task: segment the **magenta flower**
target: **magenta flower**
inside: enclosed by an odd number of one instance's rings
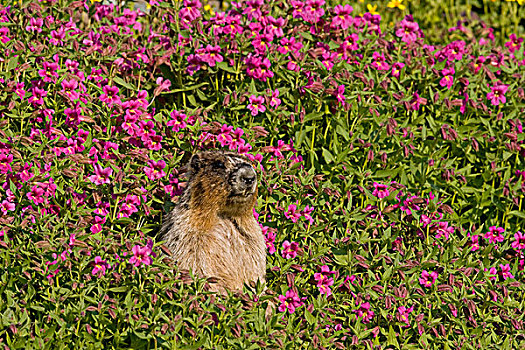
[[[35,106],[40,106],[44,104],[44,102],[43,98],[46,97],[48,92],[35,86],[35,87],[32,88],[32,95],[28,100],[28,102]]]
[[[451,90],[453,83],[454,79],[453,76],[455,73],[455,71],[453,67],[449,67],[451,68],[447,68],[443,69],[441,73],[443,76],[439,83],[441,87],[446,87]]]
[[[132,248],[133,256],[130,258],[129,263],[134,265],[134,266],[138,267],[142,265],[151,265],[152,261],[151,255],[152,253],[151,247],[149,247],[149,245],[142,247],[140,245],[136,245]]]
[[[344,94],[345,90],[345,85],[340,85],[337,87],[336,94],[336,100],[340,103],[344,104],[345,98]]]
[[[9,28],[7,27],[1,27],[0,30],[0,40],[2,43],[6,43],[12,39],[8,37],[9,33]]]
[[[314,211],[314,208],[307,205],[306,205],[301,214],[310,224],[312,224],[314,223],[314,219],[313,218],[310,214]]]
[[[375,315],[374,311],[370,310],[370,304],[369,302],[365,302],[360,305],[358,309],[352,311],[357,314],[356,315],[356,319],[361,318],[363,323],[370,323],[373,318]]]
[[[326,297],[330,296],[332,293],[330,286],[331,286],[335,283],[334,282],[333,278],[329,277],[330,274],[335,274],[335,271],[330,271],[329,267],[327,265],[323,265],[321,268],[321,272],[316,273],[314,274],[314,278],[317,283],[317,287],[318,287],[321,295],[326,295]]]
[[[0,153],[0,173],[5,174],[6,174],[11,171],[12,171],[11,165],[10,165],[13,161],[13,156],[12,154]]]
[[[41,33],[42,31],[43,19],[39,17],[32,17],[31,16],[29,25],[25,28],[27,31]]]
[[[506,231],[501,227],[491,226],[490,228],[489,226],[489,231],[485,233],[484,238],[489,240],[489,243],[494,244],[503,242],[504,240],[503,232]]]
[[[502,85],[496,85],[489,88],[491,88],[491,92],[487,93],[487,99],[490,100],[493,105],[498,105],[501,103],[505,103],[506,101],[505,93],[506,93],[508,89],[508,85],[500,84]]]
[[[7,200],[3,200],[0,204],[0,211],[1,211],[3,215],[7,215],[7,212],[15,210],[15,204]]]
[[[392,69],[391,72],[392,76],[399,79],[401,70],[405,65],[406,64],[399,62],[397,62],[392,65]]]
[[[283,37],[280,41],[281,46],[278,47],[279,54],[280,53],[284,55],[290,52],[291,52],[296,55],[300,52],[299,51],[303,46],[302,42],[297,42],[294,36],[289,39]]]
[[[90,229],[91,233],[96,234],[102,231],[102,225],[106,222],[106,218],[95,215],[93,218],[93,224]]]
[[[289,211],[285,212],[285,217],[289,219],[293,222],[296,223],[301,216],[301,214],[298,210],[297,212],[297,205],[293,204],[291,204],[288,206],[288,210]]]
[[[219,45],[214,46],[208,45],[207,45],[205,49],[205,54],[201,55],[201,60],[209,64],[209,66],[214,67],[218,62],[222,62],[223,61],[223,57],[224,56],[220,55],[221,49]]]
[[[104,102],[109,106],[111,106],[115,104],[120,104],[120,98],[118,94],[120,89],[116,86],[112,86],[106,85],[102,87],[103,93],[100,97],[99,96],[100,101]]]
[[[249,102],[250,102],[247,107],[251,112],[252,115],[255,116],[260,112],[263,112],[267,109],[264,105],[264,98],[263,96],[259,96],[251,95],[249,98]]]
[[[271,230],[267,226],[263,226],[262,228],[262,232],[265,238],[266,247],[267,247],[269,255],[270,254],[274,254],[276,251],[275,245],[274,245],[276,237],[276,233]]]
[[[428,271],[424,270],[422,272],[421,278],[419,278],[419,282],[422,286],[426,287],[430,287],[436,282],[438,275],[438,273],[434,271],[430,273]]]
[[[187,115],[176,110],[173,110],[170,114],[170,115],[172,119],[167,122],[167,126],[171,126],[173,132],[178,132],[182,129],[186,128],[187,127],[187,123],[186,122],[188,118]]]
[[[44,203],[46,201],[45,194],[45,190],[40,186],[36,185],[31,188],[31,191],[26,194],[26,195],[30,201],[31,200],[37,205]]]
[[[153,181],[154,180],[159,179],[165,176],[166,174],[163,170],[166,166],[166,165],[165,161],[161,160],[160,160],[156,162],[152,160],[148,160],[148,167],[144,167],[143,170],[149,179]]]
[[[111,176],[113,171],[112,168],[108,167],[103,169],[99,164],[95,164],[94,167],[95,174],[88,177],[89,180],[93,183],[98,186],[103,184],[107,184],[111,182],[110,177]]]
[[[419,38],[420,32],[419,25],[412,20],[411,16],[406,16],[402,21],[398,23],[398,28],[396,31],[396,36],[400,37],[402,41],[408,44],[415,42]]]
[[[518,250],[525,250],[525,234],[524,234],[519,231],[514,234],[515,241],[512,242],[512,247]]]
[[[281,303],[277,309],[281,312],[285,312],[288,310],[289,314],[294,313],[297,308],[303,305],[304,305],[304,303],[297,293],[294,290],[290,289],[284,294],[286,295],[279,295],[279,300]]]
[[[476,251],[480,249],[479,238],[481,237],[478,235],[474,235],[470,237],[471,241],[471,251]]]
[[[411,110],[415,110],[415,111],[419,110],[421,104],[426,105],[427,101],[425,98],[421,98],[418,93],[419,92],[414,92],[412,100],[410,102]]]
[[[70,100],[75,100],[79,98],[79,94],[76,90],[78,86],[78,82],[74,79],[69,80],[71,81],[65,80],[61,81],[62,91]]]
[[[281,99],[277,98],[279,97],[279,91],[277,88],[276,90],[272,92],[270,100],[270,106],[275,108],[279,106],[281,103]]]
[[[388,70],[390,69],[390,65],[386,62],[386,59],[383,53],[375,52],[374,52],[372,56],[374,61],[372,62],[372,66],[376,68],[376,69],[380,71],[384,70]]]
[[[92,270],[92,275],[98,275],[99,277],[105,275],[106,271],[106,270],[109,266],[109,265],[106,260],[103,260],[100,256],[96,256],[94,262],[94,266]]]
[[[373,183],[374,189],[375,190],[371,193],[378,198],[385,198],[389,196],[390,194],[390,192],[387,185],[382,184],[375,182]]]
[[[402,323],[405,323],[405,327],[409,327],[410,325],[409,318],[408,320],[409,315],[413,310],[413,306],[409,307],[411,308],[407,308],[404,306],[399,306],[398,309],[397,320]]]
[[[446,241],[447,240],[448,240],[450,235],[454,233],[454,227],[452,226],[448,226],[448,222],[438,222],[437,225],[437,229],[435,233],[435,238],[438,239],[444,237]]]
[[[499,266],[501,270],[501,274],[504,280],[506,280],[510,278],[514,278],[514,276],[510,271],[510,264],[500,264]]]
[[[294,242],[290,242],[287,240],[285,240],[282,245],[282,256],[287,259],[294,258],[296,257],[299,250],[299,246],[298,243]]]
[[[348,5],[335,5],[334,10],[335,16],[332,18],[331,27],[336,28],[340,27],[342,29],[346,29],[350,27],[353,23],[353,18],[350,13],[353,11],[353,7],[347,4]]]
[[[168,79],[164,79],[163,77],[159,77],[156,79],[156,83],[158,86],[155,90],[155,91],[157,95],[161,93],[161,92],[168,91],[171,86],[171,81]]]
[[[43,64],[43,69],[38,70],[38,74],[42,77],[44,82],[54,82],[55,80],[58,76],[57,70],[59,69],[59,65],[57,63],[44,61]]]
[[[505,47],[507,47],[509,51],[509,52],[514,53],[515,51],[519,51],[521,47],[521,45],[524,39],[520,37],[519,39],[516,35],[517,34],[512,33],[509,38],[511,40],[507,42],[505,42]]]

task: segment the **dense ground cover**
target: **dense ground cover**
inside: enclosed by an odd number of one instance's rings
[[[235,2],[226,13],[216,13],[196,0],[169,3],[153,1],[148,15],[99,3],[60,1],[26,2],[0,10],[1,71],[0,118],[0,343],[6,348],[325,348],[520,348],[524,346],[524,264],[525,236],[523,206],[525,179],[523,131],[525,63],[519,18],[520,2],[471,2],[481,14],[465,16],[451,28],[439,27],[438,21],[424,22],[424,11],[393,6],[380,9],[361,3],[341,5],[320,0],[266,2],[257,0]],[[184,188],[183,165],[194,151],[211,148],[228,149],[247,154],[259,165],[261,186],[256,213],[268,245],[268,292],[260,286],[247,287],[245,293],[222,298],[207,291],[207,283],[175,268],[163,252],[156,234],[163,216]],[[509,14],[493,28],[478,18],[491,19],[497,8],[506,8]],[[436,2],[433,11],[441,6],[459,13],[459,5]],[[265,310],[272,299],[278,309],[266,317]]]

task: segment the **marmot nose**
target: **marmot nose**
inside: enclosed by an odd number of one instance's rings
[[[241,183],[247,187],[249,187],[253,185],[253,184],[256,180],[256,175],[254,171],[251,167],[247,167],[245,168],[241,168],[239,171],[239,179]]]

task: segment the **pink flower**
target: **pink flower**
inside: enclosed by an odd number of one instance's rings
[[[298,243],[294,242],[290,242],[287,240],[285,240],[282,245],[282,256],[287,259],[294,258],[296,257],[299,250],[299,246]]]
[[[162,77],[158,77],[156,80],[156,84],[159,85],[155,90],[155,91],[157,95],[161,93],[161,92],[168,91],[171,86],[171,82],[169,79],[165,79]]]
[[[9,28],[7,27],[1,27],[0,30],[0,40],[2,43],[6,43],[12,39],[8,37],[9,33]]]
[[[265,238],[266,248],[267,246],[268,252],[269,254],[273,254],[277,251],[276,250],[274,243],[276,238],[276,234],[266,226],[262,226],[262,232]]]
[[[70,100],[75,100],[79,98],[79,94],[76,90],[78,86],[78,82],[74,79],[69,80],[71,81],[65,80],[61,81],[62,91]]]
[[[170,114],[172,120],[171,120],[167,122],[167,126],[171,126],[173,132],[178,132],[182,129],[186,128],[187,127],[187,123],[186,122],[188,118],[187,115],[176,110],[173,110]]]
[[[501,270],[501,274],[504,280],[506,280],[510,278],[514,278],[514,276],[510,271],[510,264],[500,264],[499,266]]]
[[[267,109],[264,105],[264,97],[262,96],[258,96],[252,95],[248,98],[250,102],[247,107],[251,112],[252,115],[255,116],[260,112],[263,112]]]
[[[370,323],[373,318],[376,314],[374,312],[370,310],[370,306],[369,302],[365,302],[360,305],[358,309],[352,311],[357,314],[356,315],[356,319],[361,318],[363,323]]]
[[[386,59],[383,53],[375,52],[374,51],[373,56],[374,61],[372,62],[372,66],[376,68],[376,69],[380,71],[384,70],[388,70],[390,69],[390,65],[386,62]]]
[[[525,248],[525,234],[524,234],[519,231],[517,232],[516,232],[514,236],[515,240],[516,241],[512,242],[512,247],[518,250],[524,250]]]
[[[425,98],[419,97],[421,96],[417,93],[419,92],[414,92],[413,97],[413,98],[410,102],[411,110],[415,110],[415,111],[419,110],[421,104],[425,105],[427,104],[427,100]]]
[[[115,104],[120,104],[120,98],[118,94],[120,89],[116,86],[112,86],[106,85],[102,87],[103,93],[100,97],[99,96],[100,101],[104,102],[109,106],[111,106]]]
[[[0,153],[0,173],[2,174],[6,174],[11,171],[12,171],[11,165],[10,165],[13,161],[13,156],[12,154]]]
[[[42,32],[43,19],[39,17],[31,17],[30,19],[30,23],[27,27],[26,25],[26,31],[28,31],[40,33]]]
[[[396,36],[400,37],[402,41],[408,44],[416,41],[420,36],[420,32],[419,25],[413,21],[412,17],[406,16],[402,21],[398,23],[398,28],[396,31]]]
[[[498,105],[501,103],[505,103],[506,101],[505,93],[506,93],[508,89],[508,85],[500,84],[502,85],[497,85],[490,87],[492,91],[487,94],[487,99],[490,100],[493,105]]]
[[[15,204],[7,200],[3,200],[0,204],[0,211],[1,211],[3,215],[7,215],[8,210],[9,211],[13,211],[15,208]]]
[[[443,76],[439,83],[441,87],[446,87],[449,89],[451,89],[453,84],[454,79],[453,76],[455,72],[454,68],[452,67],[448,68],[443,69],[441,73]]]
[[[58,64],[54,62],[50,62],[44,61],[43,64],[43,69],[38,70],[38,74],[43,78],[44,82],[54,82],[58,75],[57,71],[59,68]]]
[[[481,236],[477,235],[474,235],[470,237],[471,241],[471,251],[475,251],[480,249],[479,238]]]
[[[371,193],[378,198],[385,198],[389,196],[390,194],[390,192],[387,185],[382,184],[375,182],[373,183],[374,189],[375,190]]]
[[[289,219],[291,219],[292,222],[296,223],[301,216],[301,214],[298,210],[297,212],[297,205],[293,204],[291,204],[288,206],[288,210],[289,211],[285,212],[285,217]]]
[[[294,36],[289,39],[283,37],[280,41],[281,46],[279,46],[277,50],[282,54],[284,55],[289,53],[290,52],[294,53],[296,56],[299,52],[299,51],[303,46],[302,42],[297,42]]]
[[[329,277],[330,274],[335,274],[335,271],[330,271],[329,267],[327,265],[323,265],[321,268],[321,272],[319,274],[319,272],[314,274],[314,278],[316,281],[321,295],[326,295],[326,297],[330,296],[332,293],[330,286],[331,286],[335,283],[334,282],[333,278]]]
[[[344,94],[345,90],[345,85],[340,85],[337,87],[336,94],[336,101],[337,99],[338,103],[343,103],[344,105],[345,98]]]
[[[275,108],[279,106],[281,103],[281,99],[277,98],[279,97],[279,91],[277,88],[276,90],[272,92],[270,102],[270,106]]]
[[[314,211],[314,208],[307,205],[306,205],[301,214],[310,224],[313,224],[314,222],[314,220],[310,214]]]
[[[421,278],[419,278],[419,282],[422,286],[426,287],[430,287],[436,282],[438,275],[438,273],[434,271],[430,273],[428,271],[424,270],[422,272]]]
[[[353,10],[353,7],[347,4],[348,5],[335,5],[334,10],[335,15],[332,19],[331,27],[336,28],[340,27],[342,29],[346,29],[350,27],[353,23],[353,17],[350,15]]]
[[[92,270],[92,275],[98,275],[99,277],[103,275],[105,275],[106,270],[109,266],[108,263],[99,256],[96,256],[94,262],[94,267]]]
[[[93,219],[93,224],[90,229],[91,233],[96,234],[102,231],[102,225],[106,222],[106,218],[104,217],[97,216],[95,215]]]
[[[130,258],[129,263],[132,264],[137,267],[141,266],[142,264],[146,265],[150,265],[152,262],[152,258],[149,256],[152,254],[152,250],[148,243],[148,245],[147,246],[141,247],[140,245],[136,245],[132,248],[133,256]]]
[[[290,314],[295,312],[296,309],[305,304],[302,300],[294,290],[290,289],[284,294],[286,295],[281,295],[279,296],[279,300],[281,303],[277,309],[281,312],[285,312],[287,311],[287,309]]]
[[[435,238],[438,239],[444,237],[446,241],[447,240],[448,240],[450,235],[454,233],[454,227],[452,226],[448,226],[448,222],[438,222],[437,225],[437,229],[435,234]]]
[[[207,45],[205,50],[205,54],[201,55],[201,60],[209,64],[209,66],[214,67],[218,62],[222,62],[223,61],[223,57],[224,56],[220,55],[221,49],[219,45],[214,46],[208,45]]]
[[[511,40],[507,42],[505,42],[505,47],[507,47],[511,53],[520,50],[521,46],[522,43],[524,39],[520,37],[519,39],[516,35],[517,34],[512,33],[509,38]]]
[[[393,77],[398,78],[399,80],[401,70],[405,65],[406,64],[399,62],[397,62],[392,65],[392,70],[391,72]]]
[[[500,242],[500,243],[504,241],[504,236],[502,235],[505,230],[501,227],[491,226],[490,228],[489,226],[489,231],[485,233],[484,238],[489,240],[489,243],[494,244]]]
[[[409,318],[408,320],[409,315],[413,310],[413,306],[409,307],[411,308],[407,308],[404,306],[400,306],[399,308],[398,306],[398,311],[397,318],[399,322],[404,323],[407,325],[404,327],[409,327],[410,325]]]
[[[156,162],[152,160],[148,160],[149,167],[144,167],[143,170],[144,172],[151,181],[164,177],[166,174],[163,170],[166,166],[166,165],[165,161],[161,160],[160,160]]]
[[[99,164],[95,164],[94,167],[95,174],[88,177],[89,180],[93,183],[98,186],[98,185],[107,184],[111,182],[110,177],[111,176],[113,171],[112,168],[108,167],[103,169]]]

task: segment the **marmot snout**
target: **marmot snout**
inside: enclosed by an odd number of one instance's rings
[[[161,229],[163,238],[180,268],[190,269],[202,277],[215,277],[218,281],[212,288],[220,292],[225,289],[234,290],[242,290],[244,283],[259,280],[264,283],[266,267],[266,246],[260,227],[252,214],[257,195],[257,175],[248,158],[234,153],[226,152],[208,152],[199,153],[193,156],[189,164],[188,185],[180,200],[167,218]]]

